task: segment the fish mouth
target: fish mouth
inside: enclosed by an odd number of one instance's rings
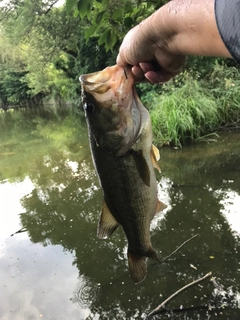
[[[108,67],[103,70],[94,73],[84,74],[80,76],[79,80],[82,86],[83,90],[93,95],[99,94],[103,94],[107,93],[111,89],[115,92],[119,91],[119,88],[127,81],[129,87],[129,82],[133,83],[133,77],[131,74],[130,68],[123,69],[115,65],[114,66]]]
[[[108,67],[103,70],[92,73],[86,74],[81,75],[79,79],[80,81],[83,85],[102,84],[114,79],[114,78],[118,78],[120,76],[124,75],[125,78],[127,78],[127,70],[129,69],[123,69],[117,66],[117,65],[113,65],[115,66]]]

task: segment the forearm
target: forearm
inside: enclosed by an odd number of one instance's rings
[[[159,37],[159,31],[165,34],[165,44],[161,42],[161,46],[165,45],[170,53],[181,55],[198,55],[213,56],[232,57],[224,44],[218,30],[214,10],[214,0],[192,0],[188,1],[184,0],[172,0],[169,3],[162,7],[146,20],[142,23],[148,25],[149,35],[154,43],[158,45]]]

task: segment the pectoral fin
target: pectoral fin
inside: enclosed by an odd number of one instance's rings
[[[155,169],[156,168],[159,172],[160,174],[161,172],[161,170],[159,166],[158,161],[160,158],[160,154],[158,148],[153,145],[152,144],[151,151],[151,157],[152,163]]]
[[[146,185],[150,187],[150,171],[147,163],[142,153],[142,151],[136,151],[132,150],[132,154],[134,158],[138,171],[143,181]]]
[[[103,202],[102,206],[102,210],[98,226],[97,236],[102,239],[107,238],[116,230],[119,224],[114,217],[110,211],[104,199]]]

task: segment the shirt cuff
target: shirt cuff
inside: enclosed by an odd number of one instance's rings
[[[240,64],[240,0],[215,0],[215,15],[218,29],[222,39],[226,47],[235,61]]]

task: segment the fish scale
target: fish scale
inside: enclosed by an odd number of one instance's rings
[[[151,187],[153,192],[149,192],[150,187],[146,186],[139,175],[135,163],[131,154],[116,158],[105,151],[95,146],[94,159],[98,174],[101,178],[100,180],[104,195],[105,200],[111,212],[114,212],[114,216],[117,222],[121,224],[127,237],[129,245],[129,251],[141,255],[150,249],[150,224],[151,220],[150,216],[145,214],[150,209],[155,212],[157,204],[157,195],[155,186],[156,182],[154,178],[154,170],[152,174],[154,181]],[[114,169],[115,179],[113,180],[111,175],[107,174],[113,165]],[[102,160],[108,165],[101,166]],[[118,184],[116,188],[116,180]]]

